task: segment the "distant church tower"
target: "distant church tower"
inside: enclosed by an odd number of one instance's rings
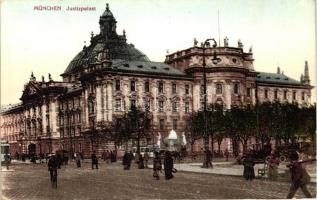
[[[309,62],[305,61],[305,65],[304,74],[302,78],[301,77],[301,81],[303,84],[310,85],[309,71],[308,67],[308,63]]]

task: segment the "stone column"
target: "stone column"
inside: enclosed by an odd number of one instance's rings
[[[200,94],[200,83],[198,82],[196,83],[194,83],[192,92],[193,94],[193,111],[198,111],[200,106],[200,99],[201,95]]]
[[[47,132],[46,127],[47,126],[46,119],[46,113],[45,106],[46,108],[45,103],[43,103],[41,107],[42,111],[42,117],[41,115],[42,119],[42,127],[43,135],[46,135]]]
[[[225,88],[224,86],[225,92],[224,90],[225,96],[225,98],[226,108],[229,109],[231,108],[231,102],[232,104],[231,95],[231,83],[230,81],[226,81],[225,84]]]
[[[107,94],[107,83],[104,83],[102,89],[103,93],[102,91],[103,99],[102,97],[103,101],[103,104],[102,102],[103,108],[102,106],[103,113],[102,111],[103,116],[103,120],[106,121],[108,121],[108,108],[107,110],[108,106],[107,108],[108,103]]]
[[[99,122],[100,122],[102,117],[101,114],[101,108],[102,110],[101,102],[102,104],[101,99],[101,86],[99,83],[96,88],[96,121]]]
[[[85,126],[88,127],[89,127],[89,123],[88,110],[88,88],[87,88],[85,89],[84,90],[84,116]]]
[[[112,99],[113,94],[112,87],[112,83],[113,82],[109,81],[107,83],[107,94],[108,100],[107,98],[108,104],[108,120],[111,121],[112,121],[113,107],[112,103],[113,97]]]

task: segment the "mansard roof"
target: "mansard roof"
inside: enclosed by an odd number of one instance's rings
[[[170,66],[166,64],[161,62],[141,61],[129,61],[117,59],[118,60],[113,60],[112,66],[114,69],[118,69],[119,71],[134,72],[145,74],[155,74],[171,76],[188,76],[183,72]]]
[[[298,81],[283,74],[273,73],[262,72],[258,72],[258,74],[256,78],[256,81],[260,83],[278,84],[285,85],[302,86],[307,86]]]

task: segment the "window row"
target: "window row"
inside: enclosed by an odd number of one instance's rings
[[[136,82],[135,80],[131,80],[130,83],[130,91],[136,91]],[[121,81],[119,80],[115,80],[115,89],[116,91],[120,91],[121,89]],[[150,82],[148,81],[147,80],[144,84],[144,92],[150,92]],[[160,93],[164,93],[164,84],[163,82],[159,82],[158,85],[158,92]],[[176,83],[172,83],[172,94],[176,94],[177,92],[177,85]],[[185,94],[188,95],[190,94],[190,87],[187,83],[185,86]]]
[[[163,101],[158,101],[158,111],[161,112],[165,112],[168,105]],[[172,102],[171,107],[172,112],[177,112],[180,110],[180,106],[179,102]],[[122,111],[122,106],[121,101],[122,103],[121,99],[116,99],[115,102],[115,111]],[[190,111],[190,102],[185,102],[184,105],[184,109],[185,113],[191,112]],[[151,103],[152,102],[148,101],[146,103],[145,101],[144,107],[146,111],[150,111],[151,109],[150,105]],[[130,100],[130,107],[136,106],[136,100]]]
[[[159,119],[159,130],[164,130],[165,128],[165,119]],[[172,119],[172,128],[173,130],[177,130],[178,126],[177,127],[178,121],[177,119]]]
[[[269,91],[270,90],[266,89],[264,91],[264,98],[267,99],[269,98]],[[286,90],[284,90],[283,93],[283,99],[286,100],[288,96],[288,93],[290,93]],[[297,93],[296,91],[292,91],[292,98],[293,100],[297,100]],[[274,90],[274,99],[277,100],[278,98],[278,90]],[[303,100],[304,102],[305,98],[305,92],[302,92],[301,95],[301,100]]]

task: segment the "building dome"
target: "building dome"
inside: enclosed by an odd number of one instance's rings
[[[105,59],[109,60],[113,60],[117,59],[131,61],[150,61],[147,56],[137,49],[135,48],[133,44],[127,44],[126,39],[125,31],[123,31],[123,35],[118,35],[116,31],[116,21],[114,17],[107,4],[106,10],[104,12],[99,21],[100,27],[100,34],[96,35],[92,34],[90,43],[91,43],[88,47],[84,46],[83,50],[78,53],[73,59],[68,66],[64,72],[64,75],[73,74],[71,73],[82,71],[85,67],[89,65]]]

